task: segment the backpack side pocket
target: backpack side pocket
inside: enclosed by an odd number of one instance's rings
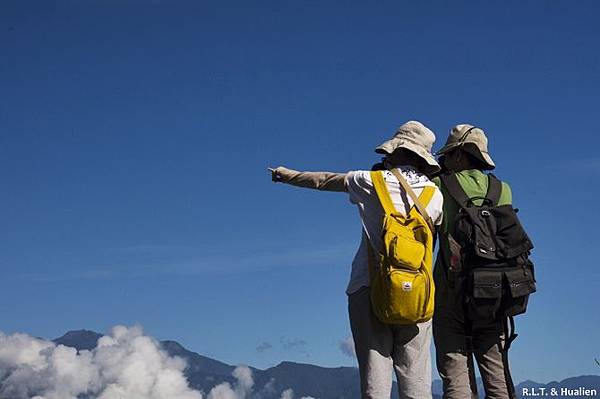
[[[513,270],[509,270],[505,272],[508,288],[510,295],[506,295],[505,302],[503,305],[504,312],[506,316],[513,316],[524,313],[526,312],[529,295],[536,292],[536,287],[533,272],[533,265],[529,260],[527,263],[522,267],[517,268]]]
[[[468,306],[469,316],[471,320],[495,318],[500,307],[502,296],[502,283],[503,275],[502,271],[478,269],[473,269],[471,276],[472,295],[468,300]]]

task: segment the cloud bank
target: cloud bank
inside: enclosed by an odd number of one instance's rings
[[[251,368],[239,365],[232,374],[236,381],[233,385],[227,382],[217,385],[206,394],[191,388],[184,374],[186,363],[182,358],[169,356],[155,339],[144,335],[141,327],[115,326],[110,334],[100,338],[96,347],[92,351],[76,349],[20,333],[9,335],[0,332],[0,399],[199,399],[244,399],[258,396],[252,395],[254,384]],[[293,391],[288,389],[281,394],[281,399],[293,399]]]
[[[0,332],[0,399],[75,399],[83,397],[101,399],[161,399],[165,398],[202,399],[202,394],[190,388],[183,373],[186,366],[185,361],[180,358],[170,356],[159,348],[159,344],[152,338],[144,336],[140,327],[131,327],[118,326],[113,328],[112,333],[99,339],[97,347],[91,351],[84,350],[79,352],[75,349],[19,333],[8,336]]]

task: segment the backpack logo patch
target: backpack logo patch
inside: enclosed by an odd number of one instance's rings
[[[402,290],[406,292],[412,291],[412,282],[407,281],[403,281],[405,282],[402,282]]]

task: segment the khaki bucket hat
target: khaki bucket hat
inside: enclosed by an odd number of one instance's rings
[[[460,124],[453,127],[445,144],[435,155],[443,155],[458,147],[463,147],[463,149],[484,163],[485,167],[484,169],[495,169],[495,164],[489,154],[488,149],[488,140],[483,130],[482,129],[469,124]]]
[[[430,167],[429,173],[433,174],[439,172],[441,169],[431,152],[432,147],[435,141],[435,134],[428,128],[418,121],[409,121],[399,127],[393,137],[380,145],[375,150],[376,153],[390,155],[396,150],[400,148],[404,148],[413,152],[425,160]]]

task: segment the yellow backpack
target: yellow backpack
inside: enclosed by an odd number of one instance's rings
[[[432,274],[433,242],[433,225],[425,209],[435,192],[434,186],[426,186],[418,198],[398,170],[390,170],[396,177],[405,191],[412,199],[415,204],[406,216],[395,209],[385,182],[382,171],[371,171],[371,177],[376,191],[385,213],[383,220],[382,237],[384,245],[383,252],[376,254],[369,244],[369,261],[371,300],[374,313],[381,322],[389,324],[412,324],[426,321],[432,318],[434,307],[434,286]]]

